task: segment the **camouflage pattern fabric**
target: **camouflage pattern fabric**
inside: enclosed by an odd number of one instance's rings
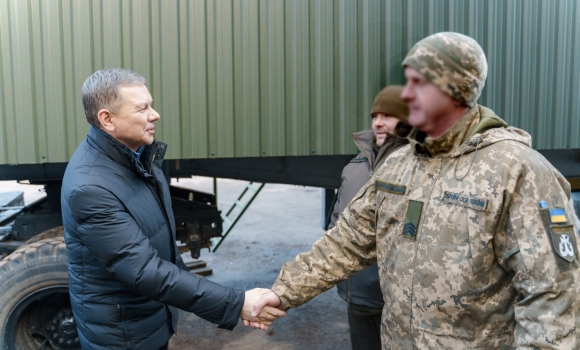
[[[456,100],[470,107],[475,105],[483,89],[487,74],[487,62],[484,52],[475,40],[462,34],[450,32],[441,32],[430,36],[420,41],[412,48],[403,62],[403,66],[414,68],[444,92]]]
[[[475,105],[455,126],[439,139],[429,139],[401,149],[389,157],[343,212],[336,226],[315,243],[311,250],[286,263],[272,287],[286,307],[296,307],[377,260],[385,304],[381,332],[383,349],[578,349],[576,326],[578,322],[580,264],[576,233],[569,205],[569,183],[541,155],[530,148],[530,137],[524,131],[499,123],[498,127],[489,128],[489,120],[501,121],[488,109]],[[485,132],[477,132],[483,124]]]

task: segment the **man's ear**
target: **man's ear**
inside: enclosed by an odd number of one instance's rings
[[[100,109],[97,116],[100,123],[101,128],[106,131],[113,132],[115,128],[114,119],[114,115],[109,110],[105,109]]]

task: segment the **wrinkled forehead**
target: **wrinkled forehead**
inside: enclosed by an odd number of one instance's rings
[[[150,104],[152,101],[152,97],[149,92],[147,87],[143,84],[123,84],[118,87],[119,99],[121,103],[125,102],[129,102],[133,104]]]

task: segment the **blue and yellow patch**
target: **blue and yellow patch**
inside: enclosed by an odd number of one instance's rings
[[[565,209],[563,208],[552,208],[548,211],[550,211],[550,217],[551,223],[566,223],[568,220]]]

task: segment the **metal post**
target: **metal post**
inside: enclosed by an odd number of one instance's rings
[[[218,202],[218,196],[217,179],[215,176],[213,179],[213,190],[215,198],[215,205],[217,208]]]

